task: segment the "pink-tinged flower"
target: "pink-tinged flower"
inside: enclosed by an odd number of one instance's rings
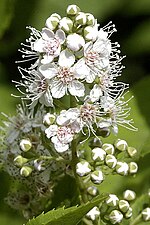
[[[69,143],[73,140],[74,134],[74,133],[71,128],[67,126],[63,126],[51,125],[50,127],[45,130],[45,131],[47,138],[51,138],[52,143],[54,144],[54,149],[55,147],[56,151],[60,153],[63,152],[67,151],[69,148]]]
[[[75,71],[76,65],[73,65],[75,61],[75,57],[71,52],[67,50],[63,50],[60,54],[58,64],[57,66],[55,63],[45,64],[47,65],[41,65],[39,69],[41,73],[42,73],[44,77],[50,80],[51,90],[52,96],[55,98],[60,98],[64,96],[64,95],[69,93],[74,96],[80,97],[84,96],[84,90],[85,92],[84,84],[77,80],[80,78],[82,79],[82,73],[80,76],[76,74],[76,69]]]

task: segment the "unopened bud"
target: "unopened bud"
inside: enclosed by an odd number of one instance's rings
[[[43,119],[43,123],[46,125],[50,125],[49,126],[53,124],[54,123],[56,118],[54,114],[46,113],[48,114],[44,115]]]
[[[80,8],[76,5],[70,5],[68,6],[66,11],[68,15],[76,15],[79,11],[80,13]]]
[[[81,162],[77,163],[76,168],[76,172],[79,176],[83,177],[81,176],[85,176],[90,173],[91,170],[90,165],[87,161],[83,160]]]
[[[136,174],[138,170],[138,166],[136,162],[130,162],[129,165],[129,173],[132,174]]]
[[[21,167],[26,163],[28,162],[28,159],[23,157],[20,155],[18,155],[14,160],[16,166]]]
[[[98,184],[102,183],[104,179],[104,175],[103,175],[102,171],[98,170],[91,173],[91,180],[94,184]]]
[[[109,194],[108,198],[106,200],[106,204],[109,206],[113,206],[113,207],[118,205],[119,201],[119,198],[114,194]]]
[[[142,217],[144,221],[150,221],[150,208],[149,207],[145,208],[142,212]]]
[[[97,147],[101,147],[102,145],[102,143],[100,139],[95,137],[93,138],[89,141],[89,147],[92,148]]]
[[[129,147],[128,146],[127,151],[130,157],[132,157],[136,156],[137,152],[137,150],[133,147]]]
[[[87,21],[87,25],[92,26],[94,26],[95,22],[95,19],[93,15],[89,13],[86,13]]]
[[[97,148],[99,147],[92,149],[91,154],[92,152],[92,159],[95,161],[104,161],[106,154],[106,152],[101,148]]]
[[[71,33],[73,34],[68,35],[66,41],[67,47],[73,51],[76,51],[74,52],[78,51],[84,46],[85,42],[84,38],[80,35],[75,33]]]
[[[105,162],[107,166],[111,168],[115,168],[116,164],[117,164],[117,160],[114,155],[108,154],[105,159]]]
[[[123,214],[118,210],[113,210],[109,215],[109,219],[112,224],[116,224],[120,223],[123,219]]]
[[[128,164],[125,162],[117,162],[116,168],[116,172],[119,174],[124,176],[128,174],[129,168]]]
[[[127,218],[127,219],[131,217],[132,215],[132,208],[130,206],[129,208],[125,214],[125,218]]]
[[[131,201],[135,199],[136,197],[136,193],[134,191],[130,190],[126,190],[123,194],[123,198],[127,200],[127,201]]]
[[[86,26],[84,29],[84,36],[87,41],[95,41],[97,37],[98,33],[98,31],[96,31],[95,27],[90,26]]]
[[[113,155],[115,151],[114,146],[112,144],[106,143],[102,145],[102,147],[105,151],[108,155],[109,154]]]
[[[127,212],[130,206],[128,202],[129,201],[124,200],[120,200],[119,203],[119,208],[123,213]]]
[[[72,31],[73,23],[73,21],[69,18],[67,17],[63,17],[59,22],[59,28],[60,28],[66,32],[68,33]]]
[[[20,142],[20,146],[21,150],[23,150],[25,152],[29,151],[31,149],[32,145],[31,141],[28,139],[22,139]]]
[[[94,221],[99,218],[100,212],[97,206],[96,206],[92,208],[86,215],[87,218],[93,221]]]
[[[94,196],[98,195],[99,191],[98,191],[97,187],[93,186],[91,186],[87,188],[87,192],[92,196]]]
[[[104,127],[102,128],[98,128],[96,131],[96,135],[98,136],[102,136],[104,138],[108,137],[110,134],[110,129],[108,127]]]
[[[85,25],[87,21],[87,18],[85,13],[81,12],[79,12],[75,18],[76,23],[79,25]]]
[[[127,142],[124,140],[119,139],[117,140],[116,140],[114,144],[117,149],[121,151],[126,151],[128,146]]]
[[[59,22],[60,19],[58,17],[54,16],[50,16],[46,21],[45,23],[46,27],[47,27],[52,30],[53,30],[58,26]]]
[[[21,176],[27,177],[31,174],[32,170],[32,168],[28,166],[23,166],[20,171]]]

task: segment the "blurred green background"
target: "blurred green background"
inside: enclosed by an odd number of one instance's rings
[[[120,129],[119,137],[127,139],[130,146],[135,146],[138,150],[142,157],[139,161],[139,175],[134,179],[126,179],[126,184],[122,184],[122,178],[116,178],[117,182],[112,181],[112,185],[103,185],[106,190],[106,186],[111,187],[111,191],[118,191],[118,183],[121,191],[124,187],[123,185],[129,186],[131,188],[135,188],[139,195],[150,186],[150,169],[149,165],[150,155],[150,118],[149,114],[150,106],[150,74],[149,70],[150,58],[150,0],[77,0],[79,1],[63,0],[0,0],[0,86],[0,112],[4,112],[11,115],[15,113],[15,106],[20,100],[10,96],[11,93],[16,93],[14,86],[11,82],[11,80],[19,80],[20,76],[17,67],[16,60],[21,60],[21,54],[17,51],[20,46],[20,42],[24,42],[29,33],[25,26],[30,25],[40,30],[44,25],[46,18],[56,11],[58,13],[64,17],[66,8],[70,4],[77,4],[83,12],[91,12],[102,26],[106,25],[111,20],[115,24],[118,32],[112,35],[112,40],[120,42],[122,54],[128,56],[122,61],[125,66],[121,80],[130,84],[131,93],[136,97],[131,102],[132,111],[131,115],[134,119],[135,125],[140,130],[137,132],[131,132],[124,129]],[[9,189],[9,183],[7,175],[1,172],[0,177],[0,225],[19,225],[23,223],[23,218],[5,204],[4,199]],[[23,66],[24,67],[28,66],[25,62]],[[1,120],[4,116],[0,116]]]

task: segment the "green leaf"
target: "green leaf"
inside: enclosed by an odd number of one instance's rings
[[[89,202],[84,205],[78,206],[74,206],[66,209],[62,208],[56,209],[57,210],[52,210],[44,214],[45,213],[43,213],[37,217],[29,221],[26,225],[65,225],[75,225],[79,223],[86,213],[92,209],[93,207],[97,205],[108,197],[107,196],[105,193],[105,195],[97,197],[90,202]]]

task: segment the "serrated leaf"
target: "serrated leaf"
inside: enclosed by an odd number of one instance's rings
[[[105,193],[105,195],[97,197],[90,202],[89,202],[84,205],[78,206],[74,206],[66,209],[62,208],[56,209],[57,210],[52,210],[44,214],[45,213],[43,213],[37,217],[29,221],[26,225],[65,225],[77,225],[88,211],[90,211],[93,207],[97,205],[101,202],[106,199],[107,195]]]

